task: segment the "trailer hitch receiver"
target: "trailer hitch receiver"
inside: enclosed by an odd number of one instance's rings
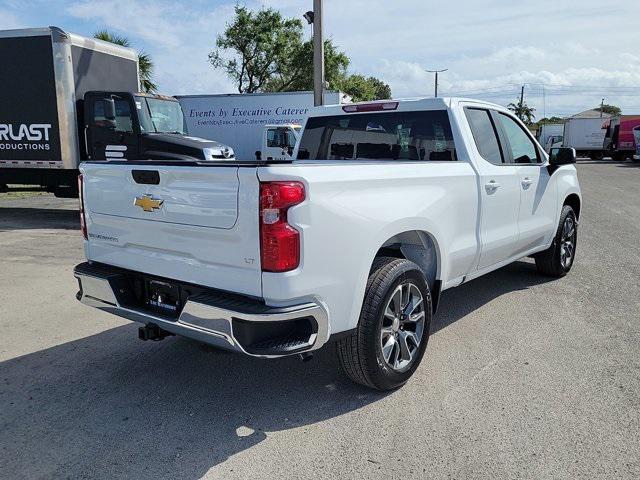
[[[138,339],[145,341],[158,341],[162,340],[168,336],[173,336],[173,334],[162,329],[158,325],[151,323],[144,326],[138,328]]]

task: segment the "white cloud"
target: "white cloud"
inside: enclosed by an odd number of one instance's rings
[[[546,59],[546,52],[539,48],[530,46],[529,47],[515,46],[501,48],[487,57],[487,61],[498,63],[528,62],[535,61],[540,61]]]
[[[513,101],[519,95],[521,87],[524,83],[527,102],[537,108],[538,116],[553,114],[569,114],[597,106],[604,96],[609,103],[632,107],[640,111],[640,67],[624,69],[604,69],[595,67],[561,68],[555,71],[543,70],[511,70],[498,76],[491,76],[486,70],[476,71],[462,65],[466,60],[452,62],[455,68],[440,75],[440,93],[444,96],[449,94],[483,99],[503,104]],[[385,79],[391,86],[395,96],[399,98],[433,94],[433,74],[427,73],[419,63],[383,59],[374,67],[373,74]],[[473,65],[491,64],[491,55],[474,59]]]
[[[640,102],[612,87],[640,86],[640,59],[635,51],[612,51],[611,36],[615,31],[616,45],[634,45],[638,14],[635,0],[606,5],[599,0],[539,0],[535,2],[512,2],[505,0],[438,2],[434,0],[405,0],[398,2],[359,0],[325,0],[325,33],[352,58],[352,71],[379,76],[390,84],[396,97],[430,94],[433,90],[433,76],[423,68],[450,68],[441,78],[442,91],[483,91],[486,98],[502,102],[513,100],[521,83],[528,83],[528,98],[541,110],[570,112],[599,102],[602,96],[640,110]],[[188,2],[137,0],[78,0],[66,9],[75,18],[94,23],[96,28],[107,27],[129,36],[136,46],[141,46],[152,55],[156,63],[156,79],[164,92],[177,94],[234,92],[234,88],[223,72],[214,70],[208,63],[207,55],[213,49],[216,36],[233,16],[233,2],[195,0]],[[279,9],[285,16],[301,18],[303,12],[312,8],[312,0],[246,0],[239,2],[252,8],[271,7]],[[586,85],[594,88],[569,95],[555,95],[553,88]],[[541,83],[548,84],[543,103]]]
[[[631,64],[635,64],[636,66],[640,66],[640,56],[639,56],[635,54],[627,53],[621,53],[619,56],[622,61],[627,62]]]
[[[108,1],[91,0],[72,4],[68,8],[68,13],[77,18],[97,21],[111,28],[137,37],[164,48],[175,48],[181,46],[180,38],[175,29],[175,24],[172,20],[183,11],[175,4],[171,5],[161,2],[142,2],[126,0],[114,0]]]
[[[208,54],[213,48],[217,33],[221,32],[226,22],[232,18],[233,5],[223,5],[217,8],[199,9],[191,8],[177,2],[128,0],[90,0],[72,4],[68,9],[68,13],[73,17],[96,22],[96,28],[107,28],[129,37],[134,47],[141,48],[150,53],[155,64],[155,74],[154,78],[163,92],[173,94],[217,93],[231,91],[233,87],[223,72],[217,71],[208,63]]]
[[[15,29],[21,28],[25,27],[25,24],[19,20],[17,16],[11,12],[5,9],[0,8],[0,30]]]

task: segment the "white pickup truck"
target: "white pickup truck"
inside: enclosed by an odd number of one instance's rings
[[[442,292],[527,256],[533,256],[540,273],[561,278],[571,269],[575,256],[581,197],[575,166],[575,150],[557,149],[550,159],[524,126],[509,111],[496,105],[463,99],[420,99],[317,108],[307,121],[292,162],[203,161],[194,163],[147,161],[86,162],[80,167],[81,215],[87,261],[74,269],[81,288],[77,296],[83,303],[144,324],[139,331],[140,338],[156,340],[176,334],[249,355],[270,358],[300,353],[304,358],[328,343],[335,344],[344,371],[355,381],[377,389],[394,389],[404,384],[419,365],[427,345],[431,320]]]

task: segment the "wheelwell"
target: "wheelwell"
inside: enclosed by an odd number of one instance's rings
[[[436,283],[439,272],[438,255],[436,244],[431,235],[423,231],[408,231],[393,236],[385,242],[376,254],[376,258],[382,256],[386,256],[407,259],[417,264],[424,273],[430,288],[433,289]]]
[[[563,205],[567,205],[571,207],[574,211],[578,220],[580,217],[580,209],[581,205],[579,196],[576,194],[570,194],[565,200]]]

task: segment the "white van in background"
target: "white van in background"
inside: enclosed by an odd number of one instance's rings
[[[256,152],[256,158],[260,160],[272,161],[283,160],[293,160],[293,153],[301,134],[302,128],[302,124],[285,124],[281,125],[268,125],[264,127],[260,152]]]

